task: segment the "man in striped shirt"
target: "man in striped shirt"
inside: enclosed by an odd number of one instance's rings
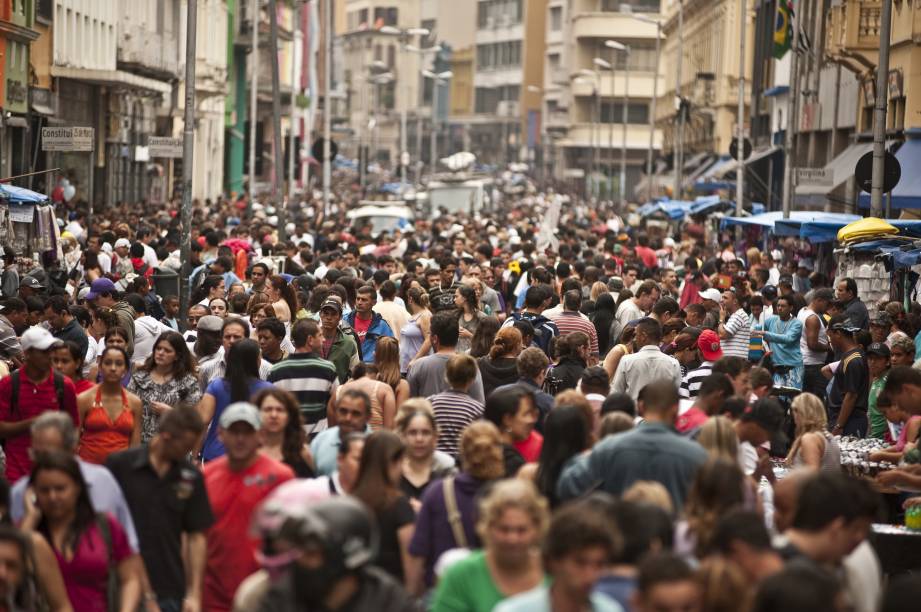
[[[697,341],[697,347],[702,359],[700,366],[690,371],[683,377],[679,391],[681,399],[693,399],[698,396],[703,379],[711,375],[714,363],[723,357],[719,336],[713,330],[703,330]]]
[[[751,329],[751,317],[742,307],[734,291],[728,290],[723,292],[722,299],[721,321],[718,329],[723,351],[726,355],[740,357],[744,359],[748,358]]]
[[[318,354],[323,341],[322,333],[316,321],[309,319],[301,319],[295,323],[291,335],[296,351],[273,366],[268,376],[268,381],[281,389],[291,392],[297,399],[307,434],[315,434],[327,428],[327,415],[335,409],[335,397],[338,384],[338,379],[335,365]]]
[[[591,354],[596,360],[599,356],[599,349],[596,329],[592,323],[582,317],[580,311],[582,300],[582,293],[578,290],[571,290],[564,293],[563,298],[564,311],[551,319],[559,331],[559,339],[571,333],[579,331],[584,333],[589,337]]]
[[[462,432],[471,423],[483,417],[484,404],[472,398],[467,392],[476,380],[478,370],[476,360],[467,354],[456,354],[449,359],[445,368],[445,376],[450,388],[427,398],[432,405],[438,430],[437,450],[447,453],[455,457],[458,455],[458,446]]]

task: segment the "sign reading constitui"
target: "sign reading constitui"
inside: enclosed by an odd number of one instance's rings
[[[94,148],[95,129],[91,127],[44,127],[41,132],[42,140],[42,151],[77,152],[92,152]]]

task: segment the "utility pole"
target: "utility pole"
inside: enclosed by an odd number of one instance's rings
[[[738,166],[736,174],[736,199],[735,216],[741,216],[743,208],[745,164],[744,139],[744,107],[745,85],[746,51],[747,0],[739,0],[740,22],[740,55],[738,89],[737,128],[737,156]]]
[[[685,112],[682,95],[683,37],[683,0],[678,0],[678,38],[675,94],[677,98],[677,117],[673,149],[675,174],[673,194],[673,199],[680,199],[682,194],[683,164],[683,147]]]
[[[437,118],[439,99],[439,81],[436,77],[433,81],[433,95],[432,118],[432,122],[430,138],[430,163],[431,165],[430,174],[433,178],[437,168],[437,155],[438,123]]]
[[[798,63],[799,15],[795,13],[791,17],[793,21],[792,34],[790,79],[791,83],[790,96],[787,112],[787,124],[785,132],[785,156],[783,194],[783,218],[787,220],[790,216],[794,188],[795,140],[794,132],[798,116],[797,112],[799,92]]]
[[[187,13],[184,107],[182,185],[180,256],[183,271],[180,277],[180,313],[188,313],[190,293],[191,261],[192,185],[193,177],[194,147],[195,76],[197,25],[197,0],[188,0]]]
[[[630,69],[629,64],[630,50],[629,46],[625,46],[623,51],[625,55],[625,86],[622,110],[622,134],[619,188],[621,199],[621,210],[626,211],[627,200],[626,183],[626,167],[627,133],[628,112],[629,100],[629,81]],[[613,63],[612,65],[612,76],[613,74]]]
[[[658,81],[660,61],[660,54],[662,31],[662,26],[660,21],[656,20],[655,67],[654,71],[653,94],[650,111],[651,115],[649,121],[650,125],[649,134],[649,144],[647,152],[647,200],[652,202],[655,177],[656,174],[653,169],[653,161],[654,141],[656,117],[656,106],[658,94]]]
[[[249,169],[247,208],[247,217],[251,219],[254,193],[254,187],[256,176],[255,167],[256,135],[259,73],[259,46],[260,0],[252,0],[251,8],[252,50],[250,55],[251,63],[250,94],[250,121],[249,132],[248,171]]]
[[[872,177],[870,217],[882,217],[883,187],[885,167],[885,155],[886,121],[888,98],[888,82],[891,24],[892,0],[882,0],[880,23],[880,49],[877,70],[876,92],[874,108]]]
[[[295,151],[295,133],[298,123],[296,99],[299,87],[297,81],[297,62],[298,50],[297,46],[300,21],[300,12],[303,5],[299,4],[299,0],[296,0],[293,10],[292,56],[290,98],[290,119],[288,167],[288,204],[293,203],[295,196],[295,168],[300,165],[295,163],[295,156],[299,156],[299,151]]]
[[[331,114],[332,110],[330,97],[331,87],[332,53],[333,19],[332,14],[332,0],[326,0],[324,18],[326,29],[324,59],[324,108],[323,117],[324,121],[323,166],[323,208],[324,218],[330,213],[331,181]]]
[[[276,207],[278,219],[278,239],[283,242],[286,238],[286,231],[287,209],[283,194],[282,148],[281,125],[280,92],[280,83],[279,68],[277,59],[278,47],[278,21],[276,0],[268,0],[268,8],[270,15],[271,39],[270,51],[273,55],[271,63],[272,67],[272,83],[273,135],[273,151],[275,158],[273,162],[273,198]]]

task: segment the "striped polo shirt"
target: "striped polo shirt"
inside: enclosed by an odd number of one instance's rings
[[[679,391],[680,398],[685,399],[695,399],[698,395],[703,379],[712,374],[713,361],[704,361],[698,368],[689,371],[683,376]]]
[[[279,388],[291,392],[297,399],[308,433],[312,432],[316,425],[326,417],[326,411],[329,400],[335,394],[338,384],[337,371],[333,363],[320,357],[317,353],[294,353],[272,366],[267,380]]]
[[[725,338],[721,338],[721,345],[724,356],[731,356],[740,357],[747,360],[749,352],[749,344],[751,332],[751,320],[750,315],[740,308],[731,315],[728,320],[723,326],[729,335]]]
[[[432,405],[438,430],[437,450],[456,456],[459,454],[459,443],[462,432],[470,424],[482,418],[484,411],[484,405],[467,394],[456,390],[447,390],[428,397],[428,400]]]
[[[599,350],[596,330],[594,324],[588,320],[581,317],[579,312],[569,311],[564,311],[550,319],[558,328],[560,338],[564,337],[571,333],[577,332],[583,332],[590,338],[590,350],[592,354],[598,354]]]

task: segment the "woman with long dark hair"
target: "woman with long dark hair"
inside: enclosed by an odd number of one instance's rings
[[[507,477],[514,477],[525,463],[537,461],[540,455],[543,437],[534,430],[538,416],[538,412],[532,392],[522,385],[514,385],[494,392],[487,398],[483,416],[498,428],[502,436],[503,455]]]
[[[180,404],[197,405],[201,398],[201,393],[197,375],[196,363],[180,333],[171,330],[160,335],[154,344],[152,354],[132,376],[127,390],[139,396],[143,406],[141,439],[143,443],[149,442],[159,431],[159,421],[165,413]]]
[[[473,358],[478,359],[489,354],[495,338],[501,327],[497,318],[493,316],[483,316],[477,329],[473,336],[468,353]]]
[[[77,406],[82,426],[78,454],[84,461],[103,465],[110,454],[141,444],[141,416],[142,402],[135,394],[127,392],[122,383],[123,378],[128,369],[128,355],[123,348],[111,346],[105,349],[100,358],[100,373],[102,381],[77,397]]]
[[[313,466],[313,462],[308,445],[299,406],[295,397],[287,391],[273,387],[261,390],[252,399],[252,403],[259,409],[261,420],[260,436],[262,443],[261,452],[266,455],[291,467],[297,478],[312,478],[316,475]]]
[[[396,424],[397,431],[406,446],[406,451],[402,467],[401,490],[409,497],[414,509],[418,510],[423,492],[432,481],[453,474],[456,470],[454,460],[446,453],[437,451],[438,428],[431,405],[426,399],[414,398],[406,402],[404,409],[400,411]]]
[[[76,393],[80,394],[94,386],[92,382],[83,377],[83,363],[85,354],[81,354],[79,347],[73,342],[69,341],[64,341],[62,345],[54,349],[52,353],[52,365],[55,370],[71,379],[74,384]]]
[[[141,599],[141,586],[137,571],[139,561],[131,549],[124,529],[112,516],[95,512],[89,496],[88,488],[76,459],[68,453],[54,451],[37,454],[29,482],[35,497],[26,494],[26,506],[21,528],[25,533],[36,533],[42,536],[52,548],[62,575],[68,597],[75,612],[122,611],[137,610]],[[109,601],[108,585],[111,571],[116,572],[119,585],[117,601]]]
[[[296,295],[292,287],[279,275],[272,275],[266,284],[266,290],[272,302],[277,318],[285,323],[290,323],[298,308]]]
[[[226,358],[227,367],[223,377],[213,380],[206,389],[197,407],[203,421],[209,425],[201,445],[201,456],[204,461],[210,461],[226,454],[224,447],[218,436],[218,423],[223,410],[232,403],[248,401],[257,392],[273,385],[259,378],[260,350],[257,342],[250,339],[244,339],[233,345],[228,352]]]
[[[556,494],[557,481],[565,466],[575,457],[591,447],[592,429],[585,412],[582,408],[570,405],[555,406],[547,416],[544,426],[545,433],[535,476],[535,482],[539,491],[546,497],[551,507],[555,507],[559,501]]]
[[[475,334],[482,321],[487,316],[479,310],[479,301],[473,288],[466,285],[459,285],[455,291],[454,304],[459,312],[459,337],[456,349],[458,353],[467,352],[470,348]]]
[[[591,317],[591,320],[596,330],[600,355],[606,355],[611,344],[610,330],[615,316],[615,305],[614,298],[609,292],[605,291],[599,295],[595,303],[594,311]]]
[[[397,434],[389,431],[377,431],[367,437],[362,453],[357,480],[351,494],[366,504],[375,514],[379,528],[380,544],[376,564],[402,582],[409,563],[409,543],[412,538],[415,516],[407,496],[402,493],[399,486],[405,449],[403,442]]]

